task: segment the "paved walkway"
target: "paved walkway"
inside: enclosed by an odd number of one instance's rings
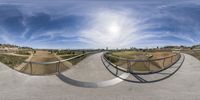
[[[89,88],[77,87],[66,83],[60,80],[57,76],[53,75],[49,76],[31,76],[22,74],[13,70],[2,64],[0,64],[0,100],[60,100],[182,100],[200,100],[200,84],[199,86],[200,80],[200,61],[189,55],[185,54],[185,61],[182,66],[177,73],[171,77],[165,80],[159,82],[153,83],[142,84],[136,83],[123,82],[119,84],[110,87],[102,88]],[[102,81],[114,78],[102,65],[101,59],[100,57],[101,53],[98,53],[87,58],[82,61],[71,69],[62,74],[70,78],[82,81],[89,82]]]
[[[101,55],[104,53],[98,53],[93,55],[92,55],[83,60],[79,63],[69,70],[65,72],[61,73],[64,75],[76,80],[88,82],[94,82],[108,80],[116,77],[114,76],[108,71],[107,70],[101,60]]]
[[[0,53],[1,54],[9,55],[16,56],[25,57],[29,57],[31,55],[25,55],[12,53]]]
[[[116,77],[109,72],[104,65],[101,60],[101,57],[103,53],[98,53],[91,56],[90,56],[83,60],[81,62],[74,66],[69,70],[58,75],[58,77],[66,83],[76,86],[83,87],[93,88],[104,87],[112,86],[117,84],[124,81],[121,79],[120,78],[126,79],[129,75],[129,73],[124,73],[120,75],[120,77],[121,78]]]

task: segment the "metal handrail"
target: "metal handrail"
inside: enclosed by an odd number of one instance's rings
[[[144,73],[131,73],[133,76],[138,75],[143,75],[141,76],[146,75],[153,74],[161,72],[168,69],[169,68],[173,67],[177,69],[173,70],[173,72],[170,71],[170,73],[168,75],[161,78],[160,78],[153,80],[149,80],[144,82],[143,80],[143,82],[139,81],[135,81],[131,79],[133,78],[128,79],[130,78],[125,79],[121,78],[122,79],[128,82],[139,83],[149,83],[161,81],[170,77],[173,75],[179,70],[183,63],[185,59],[185,56],[181,54],[179,58],[176,62],[167,68],[154,72]],[[106,67],[106,69],[110,72],[115,76],[120,78],[118,75],[118,70],[123,71],[121,72],[126,72],[123,70],[118,69],[119,67],[116,68],[116,66],[117,66],[117,65],[110,63],[112,62],[107,61],[107,60],[103,55],[102,57],[102,61]],[[112,72],[114,71],[109,68],[110,65],[115,68],[117,69],[116,70],[116,72]],[[105,60],[109,65],[106,65],[104,61]],[[175,67],[174,64],[177,63],[178,63],[178,67],[177,64]]]
[[[40,62],[28,61],[24,61],[24,63],[30,63],[31,62],[33,64],[48,65],[49,64],[55,64],[66,61],[72,60],[80,57],[88,54],[92,53],[94,52],[90,52],[88,53],[82,54],[69,58],[61,60],[48,62]]]
[[[73,57],[61,60],[49,62],[39,62],[25,61],[23,62],[26,63],[28,65],[30,65],[30,73],[26,73],[26,74],[33,75],[38,75],[40,74],[35,74],[31,73],[33,72],[33,64],[45,65],[56,64],[56,72],[54,72],[59,74],[60,72],[60,63],[71,60],[81,57],[85,55],[91,54],[99,52],[100,51],[95,51],[97,52],[90,52],[83,54],[78,55]],[[50,74],[46,74],[44,75],[48,75]]]
[[[133,62],[143,62],[152,61],[156,61],[165,59],[173,57],[178,55],[180,53],[176,53],[176,54],[170,56],[164,57],[153,59],[141,60],[129,59],[121,57],[114,56],[110,55],[107,55],[108,56],[116,58],[120,60],[123,60]],[[106,55],[107,53],[103,54]]]
[[[124,58],[122,58],[114,56],[109,55],[109,56],[117,58],[120,60],[124,60],[130,63],[131,62],[149,62],[154,61],[163,60],[163,67],[164,67],[165,59],[170,58],[172,58],[175,56],[178,56],[178,59],[174,62],[172,62],[172,59],[171,60],[171,64],[170,65],[157,71],[137,71],[131,72],[130,70],[130,66],[128,66],[128,69],[126,69],[114,64],[108,60],[105,56],[107,53],[104,53],[103,56],[106,61],[110,63],[112,64],[110,65],[114,65],[114,67],[122,71],[131,73],[136,74],[143,74],[143,75],[147,74],[151,74],[159,72],[167,69],[180,59],[181,56],[180,53],[176,53],[176,54],[171,56],[165,57],[160,58],[151,60],[132,60]]]

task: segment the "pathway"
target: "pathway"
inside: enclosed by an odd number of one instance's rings
[[[185,54],[185,60],[181,68],[171,77],[165,80],[153,83],[149,83],[145,84],[141,83],[131,83],[125,81],[119,84],[110,87],[102,88],[91,88],[77,87],[62,81],[60,78],[55,75],[45,76],[31,76],[20,73],[11,69],[3,64],[0,64],[0,100],[57,100],[116,100],[200,100],[200,84],[199,86],[200,80],[200,61],[189,55]],[[103,53],[98,53],[87,58],[82,61],[71,69],[61,74],[71,79],[87,82],[105,81],[114,78],[102,65],[100,55]]]

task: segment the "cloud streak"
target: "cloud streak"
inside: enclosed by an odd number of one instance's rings
[[[168,45],[191,45],[200,43],[200,15],[199,17],[200,9],[200,3],[194,0],[188,1],[169,0],[166,5],[166,1],[151,0],[151,2],[143,1],[119,1],[115,2],[111,1],[61,1],[56,3],[52,1],[51,2],[43,1],[35,1],[29,2],[20,0],[15,2],[3,1],[0,2],[0,33],[1,43],[13,43],[19,45],[31,46],[37,48],[43,47],[48,48],[54,47],[57,48],[103,48],[107,47],[113,48],[136,47],[152,47]]]
[[[125,47],[129,46],[134,39],[136,35],[133,33],[137,31],[135,24],[137,23],[137,20],[134,20],[134,18],[130,18],[131,16],[133,17],[129,11],[121,11],[105,9],[101,9],[101,11],[99,11],[94,15],[91,16],[91,20],[92,20],[87,27],[87,28],[80,31],[81,35],[82,38],[80,40],[86,43],[90,44],[94,47],[105,47],[107,46],[112,48],[121,47]]]

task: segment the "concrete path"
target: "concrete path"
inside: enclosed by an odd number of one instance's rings
[[[29,55],[25,55],[12,53],[0,53],[1,54],[9,55],[14,56],[27,57],[31,56]]]
[[[93,55],[92,55],[83,60],[79,63],[69,70],[58,75],[57,76],[63,81],[68,84],[70,84],[76,86],[82,87],[93,88],[106,87],[115,85],[121,82],[123,82],[123,79],[127,79],[130,74],[128,73],[124,73],[118,76],[121,78],[116,77],[109,72],[104,65],[101,60],[101,55],[102,57],[103,53],[98,53]]]
[[[0,63],[0,100],[199,100],[200,98],[200,84],[199,86],[200,80],[200,61],[189,55],[185,54],[185,61],[182,66],[177,73],[171,77],[165,80],[159,82],[153,83],[141,84],[143,83],[135,83],[123,82],[119,84],[110,87],[102,88],[87,88],[77,87],[66,83],[62,81],[55,75],[49,76],[33,76],[25,75],[15,71],[4,65]],[[91,56],[85,59],[72,69],[63,73],[63,75],[68,75],[68,77],[82,81],[89,82],[101,81],[111,79],[115,77],[111,75],[104,70],[103,69],[101,60],[102,59],[98,57],[102,54],[100,53]],[[98,72],[91,69],[99,70]],[[93,61],[93,64],[88,61]],[[95,71],[91,73],[90,71]],[[81,66],[79,65],[84,64]]]
[[[76,80],[87,82],[97,82],[101,81],[108,80],[115,78],[115,76],[114,76],[108,71],[107,70],[101,60],[101,57],[103,53],[98,53],[93,55],[92,55],[83,60],[71,68],[71,69],[67,71],[62,73],[63,75]]]

